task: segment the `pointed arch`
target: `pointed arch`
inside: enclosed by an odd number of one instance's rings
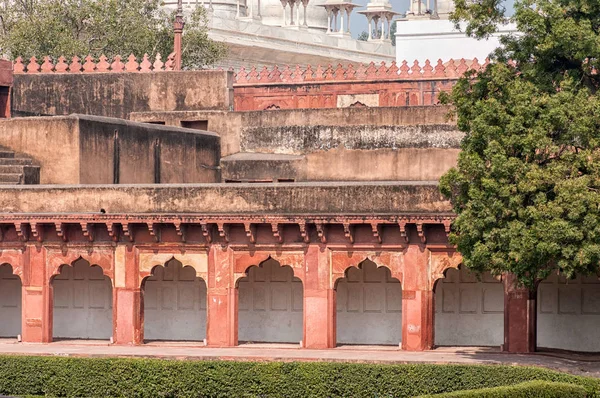
[[[53,319],[52,324],[53,338],[80,339],[110,339],[113,335],[113,287],[111,278],[107,274],[107,268],[91,262],[80,256],[68,263],[52,268],[53,274],[50,279],[51,298]]]
[[[0,264],[7,264],[11,266],[12,270],[12,274],[19,276],[22,282],[24,282],[24,265],[25,261],[24,256],[24,250],[8,249],[2,249],[0,252]]]
[[[92,251],[84,250],[68,249],[64,252],[60,250],[47,250],[48,278],[50,281],[56,277],[60,273],[63,266],[73,266],[78,260],[83,260],[90,264],[90,266],[97,266],[101,268],[103,274],[110,279],[112,287],[114,284],[114,255],[113,250],[107,250],[94,248]]]
[[[141,286],[146,278],[152,275],[153,270],[157,267],[164,266],[171,260],[175,260],[181,263],[184,267],[187,266],[194,269],[197,277],[205,281],[207,280],[208,268],[208,253],[204,251],[190,252],[191,251],[181,252],[176,252],[171,251],[167,252],[143,252],[139,253],[139,280]]]
[[[14,273],[14,269],[8,262],[0,263],[0,337],[16,338],[21,333],[22,301],[22,281],[19,275]]]
[[[202,341],[206,338],[207,296],[207,289],[206,280],[199,276],[206,273],[198,272],[197,266],[182,263],[177,257],[172,255],[162,264],[158,264],[151,268],[149,275],[143,278],[141,283],[142,299],[142,326],[144,340],[185,341]]]
[[[379,265],[369,259],[365,259],[356,266],[348,267],[345,272],[343,278],[337,280],[335,285],[336,303],[336,335],[338,344],[357,344],[398,345],[402,338],[402,288],[401,281],[393,276],[391,271],[386,265]]]
[[[445,278],[447,270],[452,268],[458,270],[460,265],[462,264],[463,259],[461,254],[455,251],[449,251],[445,252],[431,252],[430,265],[431,274],[429,280],[430,278],[430,290],[434,290],[438,280]]]
[[[299,279],[304,283],[305,272],[304,271],[304,253],[294,252],[277,252],[261,251],[259,252],[254,252],[236,253],[234,256],[234,286],[237,286],[240,279],[246,277],[249,269],[253,266],[259,266],[268,260],[271,259],[277,262],[281,268],[286,266],[291,268],[294,276]]]
[[[301,279],[295,275],[293,267],[283,264],[269,255],[267,258],[256,265],[252,265],[246,268],[245,276],[236,280],[236,286],[238,293],[238,340],[245,342],[292,343],[299,343],[303,338],[304,285]]]
[[[402,283],[403,278],[402,267],[403,260],[400,252],[385,251],[381,252],[377,251],[350,251],[348,252],[332,252],[331,257],[332,270],[331,279],[331,288],[335,290],[338,280],[346,277],[346,272],[349,268],[353,267],[358,269],[363,262],[367,260],[375,264],[377,268],[386,267],[390,272],[392,277],[396,279]]]

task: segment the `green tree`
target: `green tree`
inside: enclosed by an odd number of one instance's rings
[[[494,53],[493,62],[485,71],[463,77],[443,101],[453,103],[458,128],[465,133],[457,166],[441,178],[441,191],[451,200],[457,216],[450,239],[463,255],[466,266],[477,271],[513,272],[521,283],[533,290],[536,283],[557,270],[570,277],[578,273],[598,273],[600,260],[600,102],[598,97],[600,57],[600,2],[596,0],[516,0],[513,18],[521,34],[503,38],[503,47]],[[477,37],[486,37],[496,29],[496,23],[507,20],[501,0],[457,0],[454,21],[467,21],[467,32]]]
[[[396,46],[396,39],[395,35],[397,27],[397,21],[393,21],[390,31],[390,37],[392,46]],[[362,41],[368,41],[368,31],[363,31],[357,38],[357,40]],[[380,29],[376,30],[378,31],[373,30],[372,35],[372,37],[380,37],[381,33]]]
[[[169,13],[160,7],[161,0],[17,0],[6,2],[0,14],[0,52],[14,58],[20,56],[24,58],[50,56],[55,59],[62,55],[68,58],[76,55],[81,57],[90,54],[96,58],[103,54],[110,58],[116,55],[125,57],[132,53],[139,57],[146,53],[153,55],[160,52],[165,59],[173,50],[173,28],[174,12]],[[183,37],[183,65],[187,68],[198,68],[212,64],[225,56],[226,50],[223,44],[214,42],[208,37],[206,11],[199,6],[193,13],[187,16]]]

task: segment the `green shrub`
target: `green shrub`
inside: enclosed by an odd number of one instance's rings
[[[537,380],[523,383],[511,386],[505,386],[472,390],[467,390],[422,396],[419,398],[562,398],[566,397],[573,398],[584,398],[588,396],[585,387],[574,384],[542,381]]]
[[[292,363],[272,362],[194,361],[144,359],[120,359],[0,356],[0,394],[19,395],[39,395],[77,397],[302,397],[407,397],[481,388],[513,385],[533,380],[563,382],[582,386],[590,397],[600,396],[600,380],[570,375],[540,368],[490,365],[448,365],[414,364],[393,365],[311,362]]]

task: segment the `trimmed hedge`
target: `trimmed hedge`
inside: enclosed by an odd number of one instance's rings
[[[584,398],[588,396],[586,389],[582,386],[573,384],[541,381],[532,381],[510,386],[506,386],[473,390],[458,391],[446,393],[422,396],[419,398],[561,398],[565,397],[574,398]]]
[[[533,380],[551,381],[581,385],[590,397],[600,397],[600,380],[575,376],[541,368],[491,365],[448,365],[414,364],[392,365],[313,362],[290,363],[274,362],[192,361],[171,360],[0,356],[0,394],[21,395],[39,395],[77,397],[302,397],[407,397],[489,387],[513,385]]]

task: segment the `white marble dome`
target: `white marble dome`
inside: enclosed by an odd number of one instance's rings
[[[262,23],[266,25],[277,26],[282,26],[283,16],[283,9],[280,0],[260,0],[261,9]],[[312,29],[316,29],[325,31],[327,28],[327,14],[324,8],[319,5],[324,3],[324,0],[310,0],[306,10],[307,14],[306,15],[308,27]],[[300,24],[303,25],[304,9],[301,3],[296,3],[300,5],[300,10],[299,14],[300,18]],[[290,12],[289,5],[286,9],[286,17],[289,24]],[[294,11],[294,23],[296,20],[296,8]]]

